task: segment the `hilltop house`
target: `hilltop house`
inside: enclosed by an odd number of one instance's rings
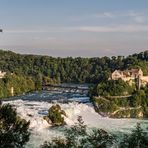
[[[3,78],[5,76],[6,72],[4,72],[0,71],[0,78]]]
[[[143,76],[143,73],[141,69],[130,69],[132,70],[128,70],[122,71],[120,70],[116,70],[112,73],[111,78],[112,80],[116,80],[121,79],[125,81],[127,81],[131,79],[135,79],[139,77],[137,76]]]
[[[134,79],[135,80],[138,79],[139,87],[142,85],[142,86],[146,86],[144,85],[148,84],[148,76],[143,76],[143,71],[140,69],[132,69],[130,70],[126,70],[122,71],[120,70],[116,70],[111,74],[111,78],[109,79],[116,80],[121,79],[126,82],[129,82],[130,85]]]

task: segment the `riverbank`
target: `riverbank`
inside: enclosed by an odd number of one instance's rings
[[[114,96],[108,97],[103,97],[101,96],[97,97],[95,96],[91,97],[91,101],[94,106],[94,108],[96,111],[97,112],[103,116],[106,116],[112,118],[146,118],[148,117],[147,114],[144,109],[145,109],[142,105],[138,104],[136,105],[132,105],[134,104],[130,102],[136,102],[136,98],[134,98],[134,95],[130,95],[128,96],[121,97],[119,96],[112,97]]]

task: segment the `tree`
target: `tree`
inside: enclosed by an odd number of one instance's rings
[[[62,115],[66,116],[66,114],[61,108],[58,104],[51,106],[48,111],[48,115],[44,117],[45,121],[46,119],[48,123],[49,119],[50,120],[52,124],[52,125],[56,126],[63,125],[65,124],[64,117]]]
[[[124,135],[124,137],[120,143],[119,148],[147,148],[148,146],[148,137],[146,133],[147,132],[144,132],[139,123],[138,123],[136,127],[137,128],[133,130],[131,135]]]
[[[104,81],[96,85],[92,91],[92,95],[95,96],[95,95],[97,96],[101,95],[102,96],[114,96],[127,95],[132,93],[134,89],[134,86],[130,86],[128,83],[123,81],[124,80],[118,79],[120,80],[110,80]]]
[[[15,109],[13,109],[11,105],[7,104],[8,105],[0,105],[0,147],[3,148],[20,148],[24,147],[24,146],[29,140],[30,133],[28,129],[29,127],[30,122],[28,122],[25,120],[20,118],[17,114]]]
[[[145,98],[146,95],[144,90],[138,90],[134,92],[133,95],[132,105],[135,107],[140,106],[143,98]]]
[[[79,116],[78,119],[78,123],[77,123],[73,126],[67,129],[66,129],[65,133],[64,138],[53,138],[51,142],[46,142],[40,147],[45,148],[89,148],[87,147],[92,148],[96,147],[99,148],[106,148],[107,146],[111,146],[112,144],[113,139],[111,135],[105,131],[101,129],[93,130],[92,131],[88,133],[87,130],[87,128],[83,121],[81,116]]]

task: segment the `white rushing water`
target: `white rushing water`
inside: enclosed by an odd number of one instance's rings
[[[9,103],[13,105],[17,108],[17,111],[20,116],[28,121],[30,120],[30,125],[31,135],[30,140],[26,147],[33,148],[38,148],[46,139],[47,141],[53,137],[57,136],[61,133],[59,131],[52,128],[43,118],[43,116],[47,114],[49,108],[53,105],[52,103],[36,101],[35,101],[34,101],[12,100],[14,101],[7,101],[3,103]],[[59,104],[64,111],[66,112],[67,116],[65,119],[66,122],[69,126],[74,124],[77,120],[78,115],[83,117],[84,122],[88,127],[92,127],[101,128],[111,132],[128,132],[135,127],[136,123],[139,122],[146,124],[148,124],[148,121],[144,120],[132,119],[111,119],[106,117],[102,117],[97,113],[94,110],[93,106],[90,104],[80,104],[73,102],[74,103],[63,104]]]

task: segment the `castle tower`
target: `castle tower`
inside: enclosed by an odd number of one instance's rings
[[[14,96],[14,89],[15,88],[11,87],[11,96]]]
[[[141,87],[141,75],[138,75],[137,83],[137,87],[139,91]]]

